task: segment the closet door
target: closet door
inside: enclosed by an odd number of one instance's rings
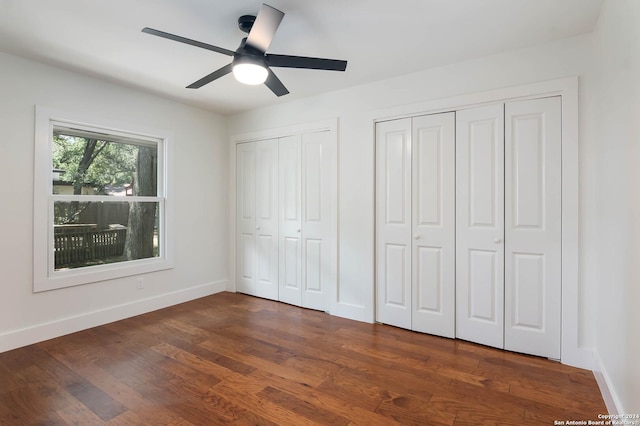
[[[280,165],[280,274],[280,284],[279,301],[299,306],[302,304],[302,233],[301,168],[302,164],[301,155],[301,135],[296,135],[279,139]]]
[[[256,143],[256,268],[256,285],[254,295],[265,298],[278,300],[278,236],[279,232],[278,209],[278,139],[260,141]]]
[[[504,156],[504,131],[503,104],[458,111],[456,117],[456,337],[499,348],[504,347]]]
[[[561,97],[549,98],[506,103],[505,109],[506,132],[505,137],[505,196],[506,200],[505,221],[505,349],[559,359],[560,354],[561,305]]]
[[[455,112],[415,117],[412,121],[412,237],[412,329],[418,331],[451,338],[455,337]]]
[[[236,148],[236,185],[237,189],[236,206],[236,224],[237,228],[236,235],[236,286],[239,293],[255,294],[256,266],[256,247],[255,243],[256,225],[256,142],[238,144]]]
[[[278,192],[278,145],[277,140],[256,141],[237,145],[237,210],[237,291],[261,297],[278,300],[278,211],[277,206]]]
[[[303,276],[302,299],[302,306],[306,308],[328,311],[331,277],[332,240],[331,236],[330,167],[331,156],[330,135],[329,131],[323,131],[303,134],[301,142],[301,155],[302,165],[301,169],[302,207],[302,272]]]
[[[333,255],[331,234],[330,165],[331,157],[330,134],[327,130],[281,138],[279,143],[280,159],[280,301],[316,310],[328,310],[330,287],[332,273],[331,268]]]
[[[376,289],[377,321],[387,324],[410,329],[412,316],[411,294],[412,290],[411,277],[412,247],[411,194],[411,118],[376,123]]]

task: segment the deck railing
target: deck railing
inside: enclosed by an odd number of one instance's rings
[[[96,230],[96,225],[90,224],[83,224],[81,225],[62,225],[54,227],[54,247],[55,269],[72,266],[80,266],[84,264],[104,261],[110,258],[122,256],[124,250],[127,230],[125,227],[113,229],[101,230]]]

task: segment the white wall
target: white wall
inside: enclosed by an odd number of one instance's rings
[[[532,48],[514,51],[420,72],[388,80],[236,115],[229,118],[229,134],[234,134],[285,126],[333,117],[339,117],[339,291],[339,309],[335,314],[371,322],[374,317],[374,153],[373,117],[383,117],[396,107],[415,103],[576,75],[580,75],[580,125],[581,143],[580,163],[586,162],[582,157],[590,155],[592,110],[587,101],[592,96],[593,78],[590,74],[592,46],[591,35],[586,35]],[[595,306],[595,281],[589,263],[581,261],[579,301],[580,323],[580,346],[593,345],[593,327],[589,327],[592,310]],[[585,205],[593,204],[592,197],[582,190],[581,218],[589,220],[593,213]],[[580,229],[582,239],[589,238],[587,226]],[[589,256],[584,240],[581,247],[581,256]],[[581,170],[581,181],[593,180],[585,172]],[[309,84],[313,83],[313,71],[304,71],[309,73]]]
[[[0,190],[0,352],[18,346],[157,308],[224,289],[228,273],[228,252],[225,248],[228,238],[228,138],[224,119],[214,114],[141,92],[9,55],[0,53],[0,174],[2,180]],[[34,105],[72,112],[80,112],[107,120],[134,124],[144,127],[165,129],[173,133],[173,188],[175,269],[146,275],[144,290],[136,290],[135,277],[91,284],[36,294],[32,293],[32,273],[34,126]]]
[[[640,413],[640,3],[636,0],[608,0],[603,6],[594,35],[595,61],[598,74],[598,89],[597,100],[599,123],[595,147],[595,184],[593,189],[597,200],[597,229],[595,245],[598,249],[598,303],[593,315],[597,317],[596,351],[597,377],[605,381],[612,392],[611,398],[621,413]]]

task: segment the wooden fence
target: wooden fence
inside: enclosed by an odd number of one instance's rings
[[[98,231],[96,225],[92,224],[83,224],[81,225],[63,225],[54,227],[54,247],[55,269],[63,267],[84,265],[83,264],[100,262],[110,258],[122,256],[124,250],[127,230],[125,227]]]

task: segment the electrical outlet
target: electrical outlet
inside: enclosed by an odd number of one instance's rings
[[[136,288],[139,290],[144,289],[144,277],[138,277],[137,280]]]

